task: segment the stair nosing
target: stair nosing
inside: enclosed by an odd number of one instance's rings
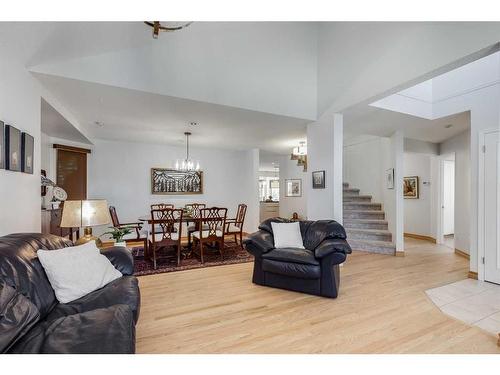
[[[390,248],[394,248],[397,246],[392,242],[387,241],[383,241],[360,239],[349,239],[348,237],[347,241],[349,244],[349,241],[354,242],[356,242],[364,244],[372,244],[370,245],[385,247]]]

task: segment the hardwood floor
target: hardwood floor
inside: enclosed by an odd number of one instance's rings
[[[453,253],[452,249],[413,239],[406,239],[406,257],[398,257],[357,252],[350,256],[342,269],[340,294],[337,299],[329,299],[255,285],[251,283],[252,263],[216,267],[139,277],[142,296],[141,316],[137,328],[137,353],[500,353],[496,337],[444,315],[425,295],[424,290],[467,278],[468,260]]]

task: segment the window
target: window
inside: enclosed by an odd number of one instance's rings
[[[279,177],[260,177],[259,182],[260,201],[265,201],[271,197],[273,201],[279,201]]]

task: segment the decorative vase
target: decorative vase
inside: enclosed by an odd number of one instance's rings
[[[116,247],[126,247],[126,242],[124,241],[120,241],[122,242],[115,242],[114,245]]]

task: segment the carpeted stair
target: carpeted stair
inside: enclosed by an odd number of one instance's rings
[[[360,189],[351,188],[348,183],[343,183],[343,212],[344,226],[346,230],[348,238],[347,239],[353,250],[357,250],[385,254],[394,255],[395,251],[395,246],[392,242],[392,234],[388,230],[388,224],[385,218],[385,213],[382,209],[382,204],[378,203],[371,203],[372,196],[368,195],[360,195]]]

